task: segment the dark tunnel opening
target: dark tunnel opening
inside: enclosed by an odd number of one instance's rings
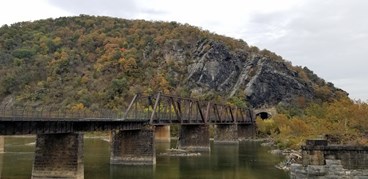
[[[261,112],[257,114],[256,113],[256,117],[260,117],[262,120],[268,119],[272,116],[268,113],[266,112]]]

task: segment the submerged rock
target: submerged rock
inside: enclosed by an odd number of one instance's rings
[[[194,153],[186,150],[176,149],[170,149],[165,153],[161,153],[158,155],[163,156],[176,156],[181,157],[196,156],[201,156],[201,153]]]

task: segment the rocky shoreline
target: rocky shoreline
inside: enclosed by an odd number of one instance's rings
[[[292,164],[296,163],[300,163],[302,159],[301,150],[285,149],[278,149],[272,139],[266,139],[265,142],[261,143],[261,146],[268,147],[272,148],[271,149],[269,152],[274,155],[281,156],[285,157],[285,159],[281,162],[275,165],[275,167],[281,170],[283,170],[287,172],[289,172]]]

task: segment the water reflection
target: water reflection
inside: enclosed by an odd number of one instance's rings
[[[158,154],[167,152],[168,149],[173,148],[172,144],[177,142],[175,141],[171,142],[157,142],[155,143],[156,153],[158,153]]]
[[[117,178],[115,179],[122,178],[130,178],[149,179],[154,177],[155,170],[155,166],[131,166],[115,165],[111,165],[110,168],[110,178]]]
[[[3,163],[3,159],[4,145],[4,137],[2,136],[0,136],[0,178],[2,178],[1,175],[2,177]]]
[[[160,155],[160,153],[165,153],[168,149],[176,146],[176,140],[169,143],[156,143],[156,166],[132,166],[110,165],[110,143],[100,139],[87,139],[84,140],[84,175],[86,179],[95,179],[108,178],[112,179],[129,178],[186,178],[209,178],[213,179],[232,178],[263,179],[272,178],[289,178],[286,173],[275,169],[274,165],[281,159],[271,155],[266,148],[260,146],[259,143],[249,142],[245,142],[238,145],[211,144],[211,153],[204,153],[200,156],[186,157],[173,157]],[[1,172],[2,178],[18,178],[16,179],[30,178],[34,153],[34,138],[12,138],[6,138],[5,148],[7,152],[0,155],[0,168],[4,168]]]
[[[2,136],[0,136],[0,154],[4,152],[4,137]]]
[[[214,144],[212,147],[211,160],[212,168],[211,166],[211,171],[215,171],[216,173],[216,178],[241,178],[239,175],[239,145],[233,144]]]
[[[3,162],[3,153],[0,153],[0,178],[2,178]]]
[[[2,174],[1,178],[10,178],[23,179],[27,179],[31,178],[31,174],[34,155],[34,151],[35,145],[34,146],[35,137],[5,137],[4,144],[4,153],[2,154],[3,158]]]
[[[276,164],[282,160],[283,158],[272,155],[268,152],[269,148],[261,147],[260,143],[254,142],[243,142],[245,143],[240,143],[239,148],[240,152],[239,157],[239,162],[242,164],[240,168],[241,172],[243,178],[251,178],[249,179],[256,178],[268,179],[281,178],[289,178],[288,174],[275,168],[275,164]]]

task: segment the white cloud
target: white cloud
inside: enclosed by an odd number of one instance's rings
[[[362,77],[360,77],[355,78],[345,78],[334,80],[331,81],[337,86],[339,86],[343,87],[343,89],[349,92],[349,97],[356,100],[360,99],[363,100],[367,100],[368,103],[368,92],[367,94],[368,89],[368,85],[361,83],[366,81],[367,80]]]
[[[276,52],[285,58],[298,65],[307,66],[320,76],[328,81],[334,82],[336,86],[346,90],[352,98],[357,98],[368,99],[368,72],[366,69],[368,62],[365,58],[368,54],[368,23],[363,22],[364,17],[368,16],[368,11],[364,10],[368,5],[368,1],[358,0],[353,1],[335,0],[317,1],[319,0],[311,0],[304,5],[285,11],[273,13],[262,13],[254,14],[250,23],[244,26],[251,28],[244,32],[243,37],[252,43],[262,48],[266,48]]]
[[[134,18],[138,12],[138,8],[134,0],[114,0],[110,1],[102,0],[48,0],[49,3],[64,10],[76,15],[82,14],[95,15],[106,16],[110,16],[126,18]]]
[[[30,1],[26,0],[8,0],[6,1],[2,1],[0,8],[0,25],[7,24],[12,24],[16,22],[26,21],[30,21],[39,19],[43,19],[53,17],[67,16],[71,15],[71,14],[57,7],[49,5],[46,0],[34,0]]]

